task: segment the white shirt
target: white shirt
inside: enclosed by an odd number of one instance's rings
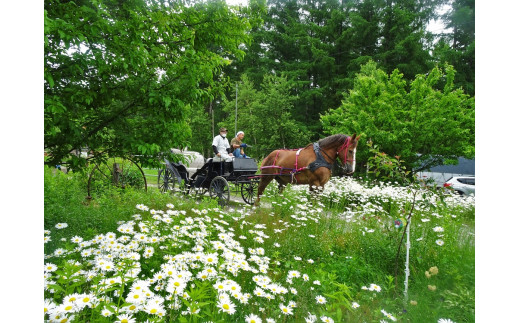
[[[214,137],[212,145],[216,147],[218,152],[223,156],[228,155],[227,148],[230,148],[230,146],[229,142],[227,138],[224,138],[220,135],[216,135],[218,136]]]

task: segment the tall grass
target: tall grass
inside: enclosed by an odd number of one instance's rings
[[[460,322],[474,322],[475,259],[474,238],[474,200],[452,196],[441,199],[424,192],[415,207],[411,227],[411,239],[409,301],[403,304],[404,252],[397,258],[398,276],[394,276],[397,249],[403,230],[393,223],[411,203],[409,189],[385,184],[369,185],[350,179],[336,179],[327,184],[325,191],[317,197],[308,195],[306,187],[288,187],[281,195],[273,185],[267,188],[261,208],[244,207],[218,209],[215,202],[188,197],[162,194],[157,191],[110,190],[96,200],[86,201],[85,178],[80,174],[65,174],[45,169],[45,225],[47,241],[45,245],[46,263],[45,276],[46,320],[86,322],[143,321],[156,322],[240,322],[248,321],[277,322],[333,321],[340,322],[375,322],[395,320],[413,322],[435,322],[442,318]],[[169,269],[193,275],[181,283],[182,289],[173,288],[174,280],[168,274]],[[150,293],[139,303],[128,296],[135,295],[140,286]],[[235,296],[231,289],[223,292],[217,287],[219,283],[241,289]],[[271,286],[258,283],[260,277],[269,277]],[[87,305],[69,298],[92,298]],[[101,268],[107,261],[115,266],[111,271]],[[215,276],[201,276],[209,268],[215,272]],[[217,258],[219,263],[211,266],[206,259]],[[160,304],[153,312],[153,301]],[[226,304],[236,311],[225,309]]]

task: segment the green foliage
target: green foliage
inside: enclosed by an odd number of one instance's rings
[[[398,69],[403,73],[405,79],[413,79],[415,75],[427,73],[433,66],[433,60],[430,54],[434,41],[433,35],[425,29],[430,20],[436,17],[435,10],[446,2],[444,0],[424,1],[403,0],[391,2],[383,1],[357,1],[317,0],[303,1],[267,0],[268,10],[260,14],[265,24],[251,30],[252,42],[245,48],[246,56],[243,62],[234,61],[232,65],[225,69],[232,79],[238,80],[243,73],[249,76],[258,90],[265,74],[274,72],[279,75],[285,74],[292,86],[292,94],[296,96],[293,114],[296,120],[304,123],[313,135],[312,140],[317,139],[322,130],[318,117],[329,109],[336,108],[341,104],[342,92],[352,89],[355,77],[361,66],[371,59],[375,61],[387,72]]]
[[[73,154],[73,150],[87,147],[97,155],[121,156],[129,153],[137,156],[141,163],[154,163],[154,157],[172,147],[186,147],[191,134],[187,121],[191,106],[205,102],[221,90],[217,85],[222,67],[230,63],[231,58],[241,59],[245,55],[238,45],[248,42],[249,18],[254,15],[246,9],[242,11],[232,10],[222,1],[199,2],[159,1],[127,1],[123,3],[109,0],[91,2],[85,1],[75,2],[45,1],[44,51],[45,99],[44,105],[45,147],[49,154],[48,165],[68,163],[71,168],[83,167],[87,161]]]
[[[248,150],[248,155],[261,157],[267,155],[270,151],[281,148],[292,148],[299,147],[308,143],[310,135],[303,124],[296,121],[292,114],[295,97],[290,94],[291,86],[286,77],[266,74],[261,85],[261,90],[257,91],[248,76],[243,76],[239,88],[237,120],[240,130],[245,132],[244,142],[254,146]],[[235,100],[226,100],[223,104],[223,109],[229,118],[218,125],[229,127],[234,123],[236,105]]]
[[[207,152],[211,149],[211,144],[213,139],[212,134],[212,122],[211,117],[206,111],[205,107],[201,105],[196,105],[192,107],[188,121],[189,127],[191,130],[192,137],[188,146],[190,151],[195,151],[199,152],[205,156],[209,156]]]
[[[441,17],[446,27],[451,29],[451,31],[439,35],[440,39],[438,43],[434,46],[433,57],[440,62],[446,62],[454,66],[457,71],[454,82],[456,87],[462,87],[467,94],[475,95],[475,0],[456,0],[452,2],[452,8]]]
[[[97,234],[110,231],[115,232],[117,228],[117,222],[121,220],[130,220],[135,205],[133,201],[139,196],[143,196],[151,207],[163,205],[169,201],[168,195],[161,194],[156,190],[150,190],[147,195],[141,190],[135,190],[129,187],[124,190],[111,186],[104,186],[97,198],[89,201],[87,197],[87,184],[88,176],[84,173],[70,173],[66,174],[49,167],[44,168],[44,226],[51,229],[57,223],[66,222],[71,228],[68,233],[75,235],[81,234],[87,239],[92,238]],[[63,236],[61,231],[58,231],[54,239],[46,245],[46,249],[55,247]],[[119,214],[128,214],[122,218]]]
[[[475,129],[475,114],[474,99],[469,97],[460,89],[453,89],[453,81],[455,72],[451,66],[436,67],[427,74],[417,75],[414,81],[409,86],[397,69],[388,75],[372,61],[363,66],[355,81],[354,88],[346,95],[342,105],[336,109],[332,109],[321,117],[324,129],[328,133],[363,133],[358,145],[358,163],[363,166],[368,161],[369,155],[368,142],[372,141],[390,156],[398,156],[406,161],[406,168],[415,172],[441,164],[447,159],[453,159],[459,156],[474,157]]]

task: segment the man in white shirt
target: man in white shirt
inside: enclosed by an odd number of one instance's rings
[[[229,143],[228,139],[226,138],[227,132],[228,132],[226,128],[222,127],[219,131],[219,135],[215,136],[213,140],[212,147],[214,152],[216,156],[213,161],[233,161],[233,155],[231,152],[232,150]]]

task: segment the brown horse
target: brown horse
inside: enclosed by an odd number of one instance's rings
[[[343,167],[347,174],[352,174],[355,170],[355,155],[359,137],[355,134],[351,137],[341,134],[337,134],[325,138],[313,144],[310,144],[303,148],[292,150],[276,150],[270,153],[263,161],[261,165],[261,174],[255,206],[259,206],[260,197],[268,184],[274,179],[278,182],[281,191],[286,184],[308,184],[311,191],[317,188],[321,190],[331,177],[332,166],[338,156],[342,163]]]

